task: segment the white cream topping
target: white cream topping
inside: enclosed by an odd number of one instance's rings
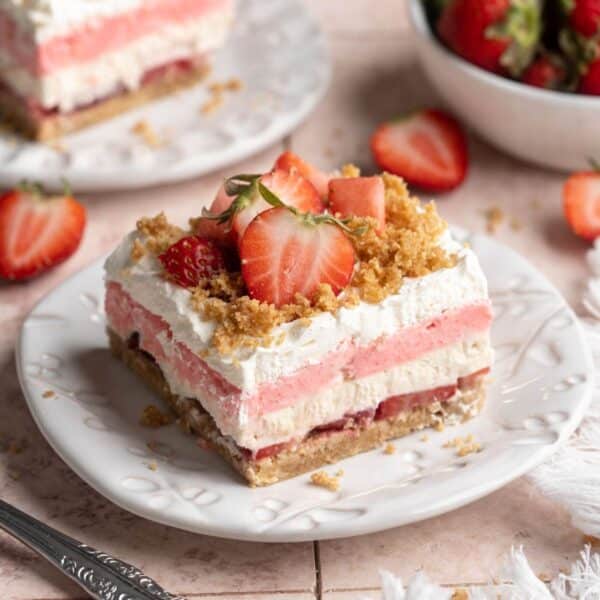
[[[132,298],[169,323],[175,340],[181,342],[194,352],[202,355],[208,364],[236,387],[250,395],[262,383],[274,381],[303,367],[321,362],[324,356],[334,350],[343,342],[353,341],[361,347],[382,336],[437,316],[444,311],[461,307],[487,299],[487,282],[474,253],[446,236],[442,242],[447,249],[459,253],[456,267],[436,271],[423,277],[405,280],[398,293],[387,297],[379,304],[361,303],[353,308],[342,308],[336,315],[321,313],[312,318],[308,327],[293,322],[279,326],[273,333],[276,338],[282,331],[286,334],[282,344],[269,347],[260,346],[254,349],[242,349],[230,356],[221,356],[209,345],[215,326],[214,322],[204,319],[189,306],[190,293],[186,289],[170,283],[161,274],[162,268],[156,259],[148,255],[138,262],[131,260],[131,246],[137,234],[132,232],[106,261],[106,280],[119,283]]]
[[[40,78],[35,77],[25,69],[10,62],[10,57],[0,49],[0,66],[3,80],[11,86],[20,96],[35,99],[43,108],[51,109],[58,107],[63,113],[106,97],[122,88],[133,90],[139,88],[145,73],[152,69],[177,60],[198,57],[222,45],[231,26],[232,14],[230,10],[219,10],[183,23],[167,23],[160,31],[140,37],[115,51],[102,54],[95,60],[58,70]]]

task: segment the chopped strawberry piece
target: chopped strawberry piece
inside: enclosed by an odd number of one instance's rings
[[[402,411],[409,410],[419,406],[435,402],[443,402],[453,396],[456,393],[457,385],[449,385],[425,391],[398,395],[386,399],[379,404],[376,411],[375,420],[386,419],[395,416]]]
[[[584,239],[592,241],[600,235],[600,172],[581,172],[573,175],[567,180],[563,188],[563,207],[566,218],[573,232]]]
[[[377,220],[378,224],[377,232],[382,232],[385,226],[385,190],[382,178],[378,176],[371,177],[340,178],[329,180],[329,199],[330,211],[335,214],[339,214],[346,218],[354,215],[364,217],[371,217]]]
[[[227,223],[219,223],[216,219],[204,217],[197,219],[194,223],[194,233],[201,238],[211,239],[221,246],[228,246],[232,244],[233,240]],[[209,209],[210,216],[216,216],[227,210],[230,206],[234,199],[226,193],[224,184],[219,189],[219,190]]]
[[[349,284],[354,267],[355,257],[353,245],[341,228],[332,223],[317,220],[326,216],[295,215],[285,207],[271,209],[258,215],[247,228],[241,241],[240,250],[243,277],[251,297],[278,306],[290,303],[298,293],[311,299],[320,284],[329,284],[336,295]]]
[[[17,189],[0,196],[0,277],[12,280],[23,280],[37,275],[65,260],[74,253],[80,243],[85,226],[86,218],[85,208],[70,196],[45,197],[40,190],[23,190]]]
[[[440,111],[432,109],[416,111],[396,120],[383,124],[376,130],[371,139],[371,147],[375,161],[382,169],[403,177],[410,183],[431,191],[445,191],[456,187],[464,180],[467,171],[468,157],[466,140],[461,128],[453,118]]]
[[[186,236],[171,246],[158,257],[166,270],[168,278],[183,287],[191,288],[197,286],[202,279],[208,278],[225,269],[225,261],[222,253],[214,241],[194,236]]]
[[[600,0],[575,0],[571,2],[572,8],[569,18],[570,24],[574,30],[587,37],[592,37],[600,32]]]
[[[320,196],[322,200],[326,200],[328,193],[328,185],[330,177],[325,173],[311,164],[305,161],[296,154],[290,151],[286,151],[280,155],[274,165],[274,169],[280,169],[287,172],[296,171],[311,182]]]
[[[320,213],[323,211],[323,204],[315,187],[308,179],[299,172],[290,171],[286,171],[279,169],[275,170],[262,176],[260,181],[285,204],[294,207],[303,212]]]

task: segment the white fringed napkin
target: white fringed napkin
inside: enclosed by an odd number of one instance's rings
[[[588,261],[592,274],[585,291],[583,304],[590,316],[581,320],[591,348],[596,368],[596,384],[590,408],[578,430],[568,442],[554,454],[550,460],[534,470],[528,476],[543,493],[564,505],[571,515],[574,526],[586,534],[600,539],[600,237],[588,253]],[[572,565],[570,573],[560,574],[547,586],[533,572],[522,549],[512,549],[502,572],[498,574],[501,580],[513,582],[502,591],[502,599],[518,600],[600,600],[600,555],[591,553],[590,547],[586,546],[577,562]],[[382,600],[450,600],[454,590],[440,587],[430,581],[424,573],[418,573],[404,586],[401,579],[386,571],[381,571]],[[498,588],[470,590],[470,600],[497,600]]]

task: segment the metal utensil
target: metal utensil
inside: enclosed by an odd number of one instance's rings
[[[0,528],[13,536],[42,556],[77,583],[93,598],[100,600],[186,600],[180,596],[176,596],[169,593],[134,566],[84,544],[48,526],[0,499]]]

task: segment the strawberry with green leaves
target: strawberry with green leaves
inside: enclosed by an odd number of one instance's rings
[[[436,25],[439,36],[451,49],[468,61],[492,72],[519,77],[530,63],[539,43],[542,28],[541,23],[541,9],[539,0],[449,0],[444,6]]]
[[[65,260],[73,254],[79,245],[83,235],[86,221],[86,212],[83,206],[73,198],[68,189],[61,195],[47,195],[39,185],[25,184],[0,196],[0,278],[12,280],[23,280],[39,275]]]

